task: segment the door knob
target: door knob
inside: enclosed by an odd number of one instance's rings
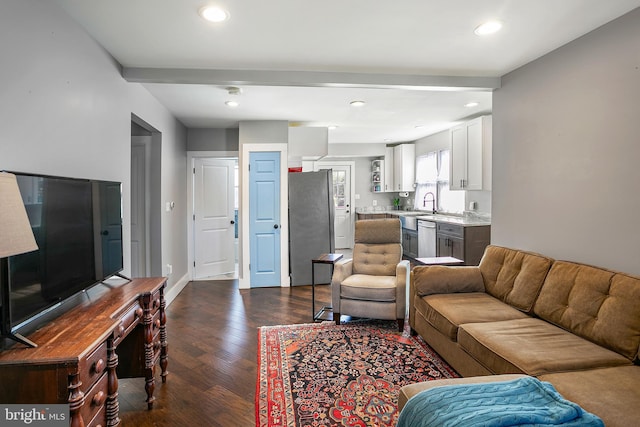
[[[235,222],[236,221],[232,220],[231,219],[230,224],[234,225],[232,224],[235,224]]]
[[[278,223],[277,225],[276,223],[274,226],[274,229],[278,229],[279,227]]]

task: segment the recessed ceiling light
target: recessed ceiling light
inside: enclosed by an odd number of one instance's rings
[[[206,20],[212,22],[216,23],[225,21],[230,17],[229,13],[225,10],[217,6],[203,6],[199,11],[200,16]]]
[[[365,102],[360,100],[355,100],[350,102],[350,105],[354,107],[360,107],[365,105]]]
[[[226,105],[229,107],[234,108],[240,105],[239,104],[237,101],[226,101],[225,104]]]
[[[474,101],[472,102],[468,102],[468,103],[463,106],[469,108],[470,108],[478,106],[479,104],[479,103]]]
[[[492,34],[498,32],[502,27],[502,23],[499,21],[488,21],[478,26],[474,31],[475,35],[481,35],[479,36]]]
[[[329,126],[328,127],[329,130],[333,130],[339,127],[336,125],[331,125]]]

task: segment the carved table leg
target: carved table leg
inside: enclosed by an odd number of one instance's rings
[[[165,307],[166,305],[163,293],[163,289],[160,289],[160,339],[161,345],[160,362],[162,383],[166,383],[168,359],[168,348],[166,332],[166,318]]]
[[[69,374],[69,386],[68,384],[69,396],[68,400],[70,411],[70,427],[84,427],[85,425],[84,421],[80,413],[80,411],[84,404],[85,398],[84,393],[80,390],[81,382],[79,379],[79,373],[77,372]]]
[[[107,366],[108,370],[108,395],[106,405],[106,409],[107,427],[115,427],[120,424],[119,413],[118,390],[118,380],[116,370],[118,363],[118,356],[115,350],[114,339],[110,338],[108,341],[108,362]]]
[[[144,343],[145,383],[145,388],[147,395],[147,402],[149,410],[153,408],[153,403],[155,399],[153,395],[155,388],[155,383],[154,376],[155,372],[153,339],[152,314],[150,300],[144,306],[144,314],[143,321],[145,342]]]

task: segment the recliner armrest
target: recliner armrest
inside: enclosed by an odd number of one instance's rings
[[[409,285],[411,268],[409,260],[401,260],[396,267],[396,319],[404,319],[408,317],[407,307],[409,307]]]
[[[334,313],[340,313],[340,286],[342,281],[353,274],[353,259],[342,259],[334,264],[334,268],[331,283],[332,305]]]
[[[485,292],[484,281],[480,270],[478,266],[415,266],[411,273],[411,293],[421,297],[434,294]]]

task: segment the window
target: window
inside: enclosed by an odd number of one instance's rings
[[[435,210],[450,213],[463,213],[465,196],[464,191],[451,191],[449,188],[449,162],[450,150],[441,150],[437,152],[431,152],[417,158],[416,167],[416,188],[414,204],[414,208],[418,210],[430,210],[432,206],[430,201],[432,196],[435,200]]]
[[[449,186],[450,168],[450,150],[441,150],[439,153],[439,170],[437,182],[438,188],[438,210],[450,213],[463,213],[465,204],[465,191],[451,191]]]
[[[437,164],[438,160],[436,152],[430,152],[425,155],[418,157],[416,163],[416,187],[414,204],[414,208],[419,210],[431,208],[429,206],[424,206],[425,197],[429,192],[436,201],[438,170]]]

